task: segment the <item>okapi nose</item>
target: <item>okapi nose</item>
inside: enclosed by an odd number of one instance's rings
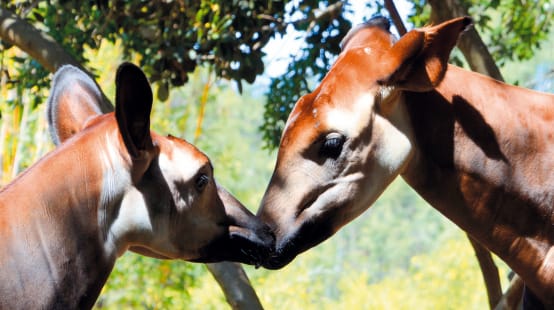
[[[218,186],[218,193],[220,198],[223,203],[227,217],[229,233],[228,237],[230,241],[228,246],[224,246],[231,252],[236,254],[235,260],[250,264],[260,265],[270,256],[273,251],[275,243],[275,238],[269,227],[253,214],[239,201],[221,186]]]
[[[259,228],[254,230],[241,227],[230,227],[230,237],[231,241],[241,248],[242,254],[247,257],[249,262],[257,267],[264,264],[273,254],[275,243],[275,236],[270,232],[269,228],[264,225]]]

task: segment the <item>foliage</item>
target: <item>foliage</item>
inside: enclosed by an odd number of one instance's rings
[[[525,1],[515,0],[496,0],[490,1],[468,0],[461,0],[460,3],[473,19],[478,30],[494,59],[501,68],[508,62],[516,60],[518,61],[530,59],[546,39],[552,27],[554,8],[550,0]],[[414,0],[414,12],[409,16],[409,20],[419,27],[429,23],[431,11],[425,0]]]
[[[126,58],[139,54],[138,61],[156,87],[157,97],[163,101],[167,100],[171,87],[185,84],[197,65],[209,65],[217,77],[237,81],[238,90],[242,90],[242,80],[251,83],[264,71],[263,48],[271,38],[289,32],[294,32],[303,43],[299,52],[293,56],[283,76],[272,77],[264,106],[264,122],[259,126],[263,134],[264,146],[269,149],[277,147],[288,114],[299,97],[310,91],[311,83],[321,80],[340,51],[339,42],[351,26],[347,16],[352,10],[351,1],[323,0],[304,0],[288,1],[268,0],[138,1],[83,1],[67,0],[49,1],[13,0],[0,3],[0,7],[13,11],[50,35],[83,64],[89,60],[84,53],[85,47],[97,50],[102,41],[121,42]],[[547,36],[552,22],[553,5],[547,0],[534,1],[502,0],[487,1],[463,0],[462,5],[472,16],[498,64],[503,65],[506,61],[529,59]],[[6,86],[20,91],[34,87],[40,89],[47,86],[47,72],[34,60],[20,53],[9,57],[20,65],[8,70]],[[409,19],[417,26],[428,23],[430,10],[425,0],[413,0],[414,8]],[[387,15],[381,0],[366,3],[374,12]],[[34,106],[44,99],[40,96],[35,96]],[[8,50],[10,46],[0,45],[0,52]]]
[[[2,112],[0,119],[0,163],[1,167],[0,174],[0,185],[5,184],[15,177],[21,171],[33,163],[36,158],[45,152],[50,149],[49,138],[46,130],[46,124],[45,115],[42,109],[36,110],[35,108],[40,97],[44,96],[47,93],[35,86],[27,88],[23,87],[19,87],[15,89],[10,89],[2,84],[5,80],[0,79],[0,112]],[[13,73],[17,69],[23,69],[17,61],[19,55],[14,51],[8,51],[0,55],[0,72],[4,72],[8,74]]]
[[[511,0],[495,0],[483,5],[483,1],[470,0],[465,3],[470,9],[470,14],[478,18],[482,31],[488,39],[487,45],[496,62],[502,67],[508,61],[530,59],[548,36],[548,34],[551,29],[554,7],[550,0],[529,1]]]
[[[25,18],[39,29],[43,29],[83,64],[87,61],[83,54],[85,45],[96,50],[103,40],[114,42],[120,39],[126,55],[137,53],[141,55],[140,64],[149,75],[151,81],[158,84],[158,97],[163,100],[167,98],[169,86],[182,86],[188,79],[188,74],[194,70],[197,64],[212,64],[218,76],[234,80],[240,84],[243,79],[251,84],[264,69],[262,48],[273,35],[283,31],[283,26],[280,22],[283,18],[285,2],[274,0],[227,1],[215,0],[191,1],[78,1],[71,0],[49,1],[19,1],[5,2],[1,6],[13,11]],[[45,85],[45,72],[41,68],[40,75],[34,78],[36,84]],[[33,62],[22,57],[21,61],[29,65]],[[34,80],[29,76],[25,76],[25,81]],[[19,71],[20,76],[26,71]]]
[[[194,286],[197,281],[207,274],[205,266],[198,264],[189,264],[178,261],[158,260],[141,256],[133,253],[127,253],[117,261],[117,263],[96,304],[96,308],[119,308],[123,307],[152,309],[156,308],[167,309],[182,308],[187,304],[191,303],[192,299],[189,288]]]
[[[503,73],[507,82],[536,90],[547,92],[554,93],[554,37],[553,32],[550,32],[548,39],[541,43],[541,48],[536,52],[534,57],[530,59],[522,61],[506,63],[503,68]]]

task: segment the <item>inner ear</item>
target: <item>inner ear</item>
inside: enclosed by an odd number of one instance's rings
[[[63,65],[55,74],[52,80],[52,87],[47,102],[47,118],[52,139],[55,145],[59,145],[76,133],[83,129],[89,118],[102,114],[103,101],[104,99],[102,93],[94,81],[84,72],[78,68],[70,65]]]
[[[425,34],[417,30],[412,30],[403,36],[399,41],[394,44],[388,52],[384,55],[382,63],[383,73],[384,78],[379,81],[381,84],[391,86],[401,86],[408,80],[418,75],[413,73],[416,71],[421,70],[420,66],[425,66],[418,57],[422,54],[425,42]]]
[[[381,83],[387,85],[396,86],[402,89],[413,91],[429,91],[438,85],[442,80],[446,72],[449,58],[451,51],[456,44],[459,36],[464,31],[471,25],[472,21],[470,17],[460,17],[434,26],[413,30],[402,37],[385,55],[383,61],[390,66],[384,66],[385,69]]]
[[[116,76],[116,109],[115,113],[120,132],[126,147],[130,155],[135,158],[139,157],[141,151],[152,149],[152,139],[150,133],[150,116],[153,98],[150,85],[146,77],[140,68],[130,63],[124,63],[118,69]]]

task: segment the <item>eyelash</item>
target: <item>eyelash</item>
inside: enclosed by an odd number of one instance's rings
[[[210,180],[208,176],[206,174],[202,173],[203,174],[198,175],[195,180],[195,186],[198,192],[202,192],[208,184]]]

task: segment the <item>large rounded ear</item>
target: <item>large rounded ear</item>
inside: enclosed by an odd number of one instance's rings
[[[431,90],[439,84],[444,77],[447,67],[449,56],[457,42],[459,35],[471,25],[472,21],[471,17],[462,17],[447,21],[438,25],[419,29],[412,30],[405,35],[397,42],[392,47],[384,56],[382,62],[384,78],[379,81],[383,84],[388,85],[411,91],[427,91]]]
[[[116,108],[115,113],[120,132],[126,147],[133,160],[143,156],[142,151],[147,151],[153,149],[152,139],[150,133],[150,116],[153,98],[150,85],[146,77],[140,68],[130,63],[123,63],[118,69],[116,76]]]
[[[88,119],[102,113],[103,96],[101,91],[91,78],[86,73],[71,65],[65,65],[58,70],[53,77],[51,91],[47,101],[47,117],[51,136],[55,145],[58,145],[66,140],[76,133],[82,130]]]

